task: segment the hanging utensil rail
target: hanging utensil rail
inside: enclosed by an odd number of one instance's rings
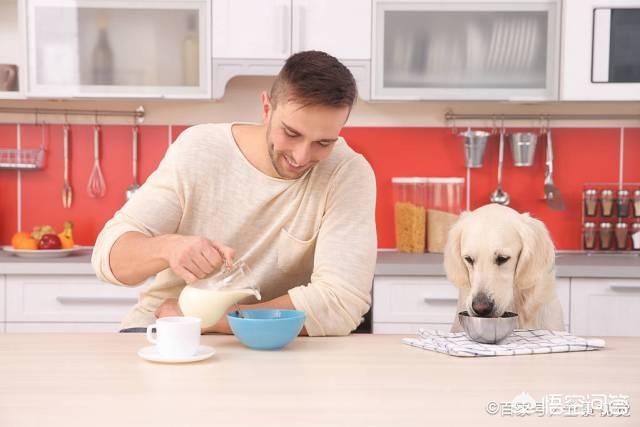
[[[77,109],[65,109],[43,108],[11,107],[0,107],[0,113],[27,114],[35,114],[36,116],[47,115],[74,116],[87,116],[96,118],[101,117],[126,117],[133,118],[137,124],[142,124],[145,117],[145,107],[139,106],[136,110],[132,111]]]

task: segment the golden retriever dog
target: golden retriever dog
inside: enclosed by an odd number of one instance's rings
[[[545,225],[527,213],[521,214],[510,208],[496,204],[489,204],[462,215],[450,230],[444,253],[444,266],[449,280],[459,289],[458,312],[466,310],[471,316],[500,317],[507,311],[518,313],[518,328],[544,329],[560,331],[565,329],[561,306],[556,294],[555,271],[555,249]],[[456,313],[452,331],[457,332],[462,330]]]

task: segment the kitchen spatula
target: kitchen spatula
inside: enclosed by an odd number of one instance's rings
[[[552,138],[551,129],[548,127],[547,136],[546,163],[544,187],[545,198],[549,207],[555,210],[564,210],[564,202],[561,194],[559,188],[554,185],[553,178],[553,157]]]

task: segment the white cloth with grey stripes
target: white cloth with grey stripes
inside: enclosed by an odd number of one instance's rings
[[[403,338],[403,343],[428,350],[461,357],[496,356],[506,356],[593,350],[605,348],[605,341],[597,338],[583,338],[571,335],[565,332],[536,329],[517,329],[508,337],[498,344],[484,344],[473,341],[463,332],[449,333],[432,330],[427,330],[420,328],[417,338]]]

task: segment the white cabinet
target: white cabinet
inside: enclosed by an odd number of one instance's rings
[[[372,100],[430,100],[443,99],[476,100],[557,100],[560,36],[560,0],[510,1],[500,0],[494,1],[472,0],[447,2],[424,0],[373,0]]]
[[[8,1],[2,0],[0,4],[0,99],[15,99],[24,98],[23,92],[25,72],[25,60],[20,35],[21,21],[17,4],[17,0]]]
[[[134,2],[115,0],[25,0],[22,4],[25,10],[28,59],[28,97],[83,98],[210,98],[210,9],[208,0],[141,0]]]
[[[373,333],[415,333],[418,327],[445,330],[449,330],[456,314],[458,291],[445,277],[407,276],[375,276],[374,281]]]
[[[291,0],[214,0],[212,4],[212,54],[214,58],[239,59],[276,59],[285,60],[291,53]]]
[[[371,0],[325,0],[321,1],[313,0],[293,0],[292,33],[292,53],[308,50],[319,50],[324,51],[342,60],[371,60]]]
[[[601,279],[571,278],[571,320],[572,332],[577,335],[594,336],[640,336],[638,313],[640,313],[640,279]]]
[[[458,289],[443,276],[376,276],[374,279],[373,306],[373,333],[382,334],[415,334],[419,328],[449,332],[457,312]],[[570,279],[565,278],[557,279],[557,294],[563,310],[563,315],[566,331],[570,331],[571,295]]]
[[[118,325],[129,310],[138,300],[138,295],[147,285],[136,287],[124,287],[116,286],[99,281],[95,276],[59,276],[11,275],[6,278],[6,313],[7,331],[29,330],[34,331],[65,330],[75,330],[75,324],[81,330],[117,330]]]
[[[340,59],[352,72],[357,83],[360,96],[364,99],[369,99],[369,84],[371,49],[371,0],[351,0],[347,2],[336,0],[315,1],[305,0],[212,0],[212,98],[222,98],[226,84],[232,77],[240,75],[262,75],[273,76],[277,74],[288,57],[293,53],[305,50],[322,50]]]

